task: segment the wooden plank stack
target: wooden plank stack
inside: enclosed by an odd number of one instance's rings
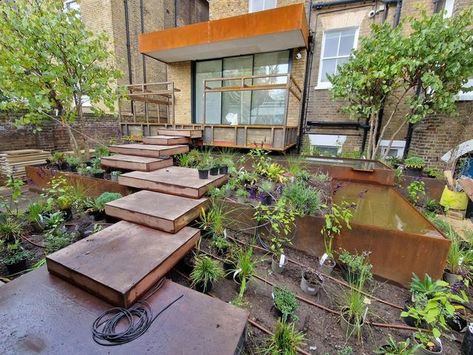
[[[35,149],[25,149],[23,150],[18,150],[6,151],[0,152],[0,174],[5,176],[9,176],[13,175],[15,178],[26,179],[25,166],[38,165],[45,164],[47,159],[50,157],[50,153],[46,151]]]

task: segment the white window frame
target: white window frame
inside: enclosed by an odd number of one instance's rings
[[[455,0],[445,0],[444,9],[444,18],[448,18],[452,16],[453,14],[455,2]]]
[[[337,148],[337,152],[339,155],[342,151],[342,147],[348,137],[345,135],[337,135],[317,134],[309,134],[309,139],[310,145],[316,149],[319,147],[332,147]]]
[[[330,32],[339,32],[344,30],[353,29],[357,28],[356,29],[355,33],[353,46],[352,50],[356,49],[358,45],[359,27],[357,27],[351,26],[353,27],[338,28],[334,29],[330,29],[323,32],[323,34],[321,46],[321,51],[320,55],[319,62],[317,85],[315,88],[316,90],[321,89],[328,89],[332,88],[332,84],[329,82],[321,82],[322,76],[322,72],[323,54],[324,54],[326,34]]]
[[[277,0],[253,0],[249,0],[249,12],[251,13],[253,12],[257,12],[272,9],[277,7]],[[254,6],[258,3],[262,3],[263,4],[263,8],[261,9],[254,9],[258,7]],[[271,3],[274,1],[274,5]]]
[[[405,150],[406,142],[403,140],[393,140],[392,144],[390,148],[390,149],[394,149],[397,150],[396,158],[402,158]],[[380,145],[381,150],[384,154],[385,147],[386,148],[389,146],[390,140],[381,140]]]
[[[473,91],[466,92],[460,91],[457,96],[456,100],[459,101],[472,101],[473,99]],[[469,88],[473,87],[473,78],[471,79],[467,80],[469,81],[463,86]]]

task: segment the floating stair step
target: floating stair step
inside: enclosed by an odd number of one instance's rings
[[[194,198],[200,198],[213,186],[218,187],[224,184],[228,178],[226,175],[209,176],[209,179],[199,179],[198,172],[196,169],[172,166],[168,168],[158,170],[151,172],[138,172],[138,171],[122,174],[119,178],[119,184],[127,186],[142,189],[156,191],[179,196]]]
[[[52,254],[46,258],[47,267],[50,272],[90,292],[116,306],[128,307],[138,299],[170,270],[180,259],[192,249],[200,236],[200,230],[186,227],[174,235],[125,221],[121,221],[113,225]]]
[[[184,296],[165,311],[159,317],[142,336],[131,342],[110,348],[99,345],[92,340],[91,326],[97,317],[111,307],[111,305],[70,284],[50,274],[43,267],[26,274],[8,283],[0,288],[0,327],[3,337],[0,343],[0,354],[29,354],[36,353],[57,355],[62,354],[112,354],[117,355],[140,354],[187,354],[230,355],[239,354],[242,347],[248,315],[247,311],[168,280],[164,284],[161,289],[146,300],[155,315],[181,295]],[[121,266],[112,271],[120,274]],[[130,259],[121,263],[128,263]]]
[[[171,233],[176,233],[184,227],[191,221],[198,217],[202,208],[206,208],[208,200],[206,198],[194,199],[144,190],[129,195],[106,204],[105,209],[106,214],[114,217]]]
[[[110,152],[120,154],[138,156],[158,158],[178,154],[185,153],[189,151],[189,146],[185,145],[164,146],[158,145],[136,144],[124,144],[122,145],[113,145],[109,147]]]
[[[143,137],[143,143],[146,144],[167,145],[191,144],[191,140],[189,137],[181,136],[173,136],[159,135],[157,136],[147,136]]]
[[[106,167],[118,169],[130,170],[147,171],[151,171],[171,166],[174,164],[172,158],[154,158],[138,156],[128,155],[116,154],[111,156],[101,158],[101,164]]]
[[[202,136],[202,130],[200,129],[174,129],[170,128],[168,129],[158,129],[158,135],[176,136],[180,136],[192,138],[201,138]]]

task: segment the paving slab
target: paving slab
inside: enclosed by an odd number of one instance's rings
[[[200,198],[212,187],[218,187],[224,184],[228,179],[228,175],[221,175],[211,176],[210,174],[208,179],[199,179],[198,173],[197,169],[178,167],[173,166],[168,168],[158,170],[151,172],[138,172],[138,171],[122,174],[119,178],[119,183],[122,185],[141,189],[145,189],[180,196],[194,198]]]
[[[114,305],[126,307],[132,304],[160,279],[186,254],[194,247],[200,235],[200,230],[189,227],[185,227],[174,235],[125,221],[121,221],[113,225],[52,254],[47,257],[47,267],[50,272],[88,291]]]
[[[143,143],[146,144],[167,145],[172,145],[187,144],[191,143],[191,138],[183,136],[171,136],[161,135],[157,135],[155,136],[144,136],[143,139]]]
[[[206,198],[194,199],[145,190],[143,190],[105,204],[105,211],[107,215],[171,233],[176,233],[199,216],[202,208],[206,208],[208,201]]]
[[[107,167],[111,168],[128,170],[139,171],[151,171],[171,166],[173,165],[173,158],[153,158],[140,156],[126,155],[120,154],[116,154],[111,156],[101,158],[101,165]]]
[[[171,146],[157,145],[149,145],[145,144],[133,143],[134,144],[129,144],[113,145],[109,147],[110,152],[119,154],[139,156],[157,158],[166,157],[177,154],[187,153],[189,150],[189,146],[185,145],[175,145]]]
[[[238,354],[244,336],[248,312],[170,281],[166,282],[161,289],[148,299],[155,315],[180,295],[185,295],[160,316],[141,337],[129,343],[112,347],[100,346],[93,341],[91,334],[92,323],[103,312],[109,309],[111,305],[47,272],[46,268],[42,267],[23,276],[5,285],[0,288],[0,353],[5,355],[34,354],[62,355],[67,354],[89,355],[114,354],[118,355],[141,354],[182,355],[195,354],[218,355],[229,355]]]

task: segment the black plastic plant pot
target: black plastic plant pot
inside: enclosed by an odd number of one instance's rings
[[[205,169],[204,170],[198,169],[199,179],[208,179],[209,174],[209,170]]]
[[[223,267],[225,274],[225,278],[230,280],[233,279],[233,272],[231,272],[235,269],[235,265],[233,262],[227,261],[225,260],[223,263]]]
[[[95,178],[103,179],[104,177],[104,173],[94,173],[93,176]]]
[[[65,222],[66,221],[70,221],[72,218],[73,217],[72,210],[71,208],[66,208],[68,209],[62,209],[61,211],[64,215]]]
[[[455,314],[451,317],[447,317],[446,320],[447,325],[453,330],[458,332],[462,332],[463,331],[467,328],[468,324],[468,322],[462,317],[458,314]]]
[[[413,176],[420,177],[423,175],[423,168],[410,168],[406,167],[405,170],[405,174],[409,176]]]
[[[219,167],[212,167],[210,170],[210,175],[215,176],[219,174]]]
[[[473,354],[473,323],[470,323],[466,330],[466,332],[464,336],[463,341],[461,345],[461,353],[464,355],[469,355]]]
[[[271,195],[269,194],[265,194],[261,196],[261,202],[263,205],[267,205],[268,206],[272,204],[273,203],[273,199]]]
[[[216,248],[216,254],[219,256],[225,256],[228,252],[228,247],[223,247],[225,248]]]
[[[27,267],[27,258],[16,263],[11,264],[7,264],[5,265],[9,274],[10,275],[18,273],[25,270]]]
[[[205,284],[203,282],[199,282],[194,285],[194,289],[198,291],[199,292],[203,293],[207,293],[211,291],[213,286],[213,284],[209,282],[205,288]]]
[[[97,212],[93,212],[94,220],[97,221],[103,220],[105,217],[105,212],[103,211],[95,211]]]
[[[402,319],[406,324],[407,325],[411,327],[423,329],[427,329],[427,323],[424,321],[419,322],[416,318],[409,316],[405,317],[401,317]],[[407,312],[409,307],[413,305],[412,301],[408,300],[407,299],[404,306],[403,311]]]
[[[219,169],[219,174],[227,174],[228,172],[228,166],[220,166]]]

